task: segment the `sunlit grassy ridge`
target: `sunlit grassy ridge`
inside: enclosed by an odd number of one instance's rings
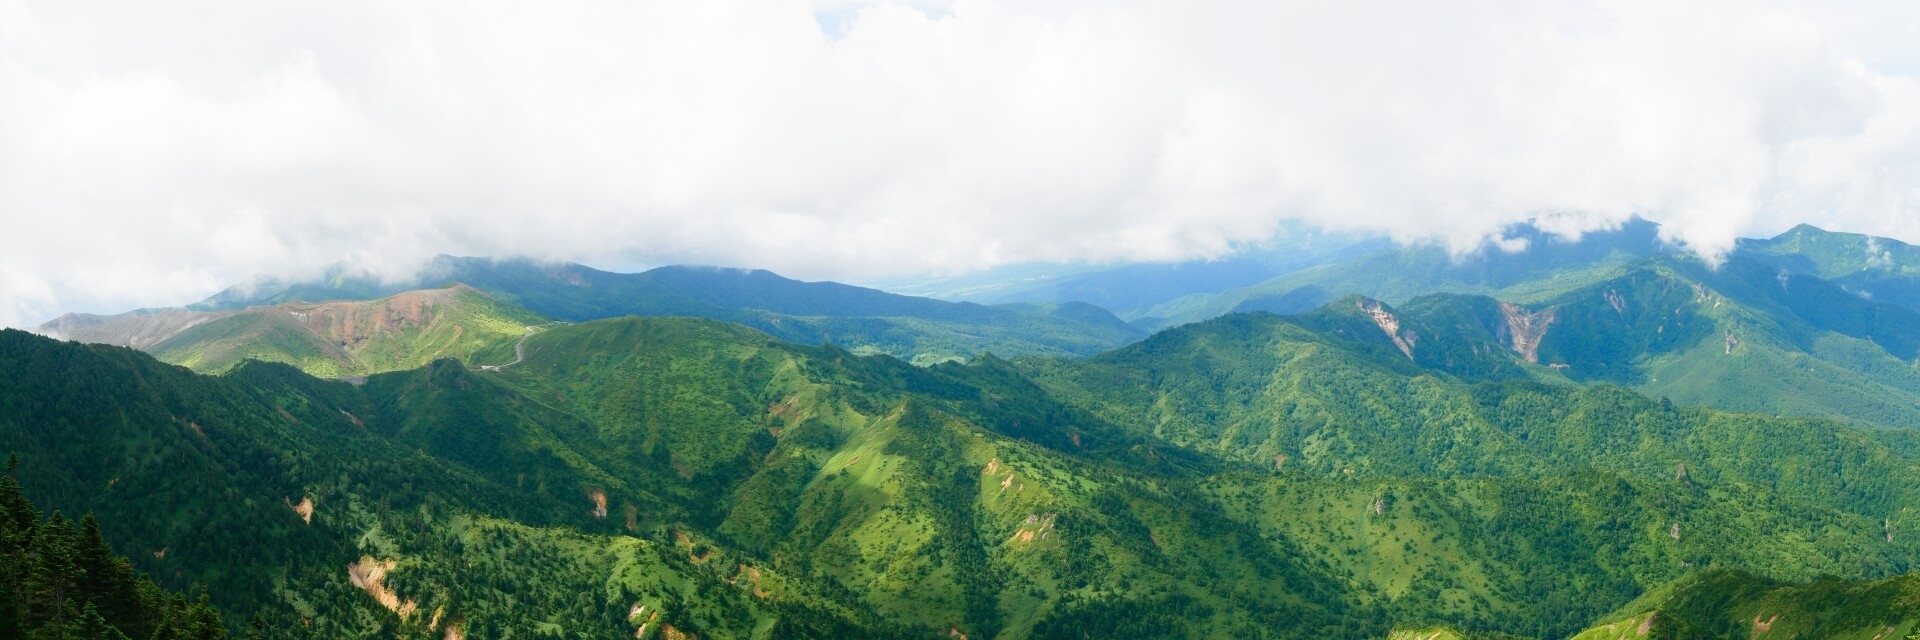
[[[458,284],[445,289],[413,291],[365,302],[291,303],[252,309],[197,324],[149,349],[162,360],[206,372],[223,372],[247,359],[290,364],[319,377],[339,377],[415,368],[440,358],[457,358],[472,365],[504,363],[513,359],[512,346],[530,326],[548,322],[539,315]]]

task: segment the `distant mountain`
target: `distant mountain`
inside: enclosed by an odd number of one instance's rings
[[[1829,281],[1849,292],[1867,298],[1920,311],[1920,248],[1897,240],[1851,233],[1832,232],[1803,224],[1770,239],[1741,241],[1738,253],[1764,262],[1790,274],[1815,276]]]
[[[229,315],[225,313],[200,311],[183,308],[164,308],[160,309],[142,309],[120,314],[108,315],[69,313],[41,325],[35,329],[38,333],[62,339],[146,349],[195,325]]]
[[[1532,368],[1532,377],[1626,385],[1685,404],[1789,416],[1814,416],[1889,426],[1920,427],[1920,373],[1913,365],[1920,356],[1920,314],[1892,305],[1863,300],[1815,277],[1787,277],[1739,256],[1716,270],[1689,260],[1658,258],[1631,267],[1620,275],[1531,304],[1515,304],[1477,295],[1435,294],[1413,299],[1396,310],[1378,303],[1380,320],[1401,324],[1409,357],[1427,367],[1469,377],[1497,379],[1516,377],[1510,365],[1520,362],[1551,368],[1551,374]],[[1344,329],[1358,339],[1387,340],[1381,328]],[[1323,310],[1302,316],[1304,323],[1327,312]],[[1329,309],[1349,310],[1350,304],[1334,303]]]
[[[1213,292],[1188,295],[1124,316],[1136,324],[1153,330],[1241,311],[1264,311],[1286,314],[1312,310],[1349,293],[1396,304],[1429,293],[1471,293],[1488,295],[1511,301],[1531,301],[1620,274],[1629,264],[1675,251],[1659,241],[1657,224],[1636,218],[1616,230],[1589,232],[1576,241],[1564,239],[1529,225],[1512,226],[1504,235],[1508,242],[1524,244],[1525,249],[1512,252],[1489,248],[1468,256],[1455,256],[1439,245],[1421,244],[1382,248],[1357,256],[1308,267],[1249,286]]]
[[[1372,253],[1391,246],[1388,240],[1292,229],[1270,247],[1245,250],[1221,259],[1162,263],[1145,263],[1103,267],[1087,265],[1015,265],[957,277],[889,281],[881,287],[894,291],[943,299],[989,303],[1023,302],[1046,303],[1085,302],[1113,311],[1123,317],[1134,317],[1151,307],[1189,294],[1217,292],[1250,285],[1316,265]]]
[[[292,302],[235,313],[196,325],[147,349],[162,360],[204,371],[222,372],[248,359],[288,363],[320,377],[341,377],[415,368],[442,358],[455,357],[473,366],[510,362],[513,344],[534,326],[547,323],[545,318],[457,283],[447,288],[405,292],[370,301],[339,301],[313,304]]]
[[[1087,355],[1138,339],[1145,334],[1101,309],[1085,304],[988,306],[915,297],[830,282],[800,282],[765,271],[698,267],[663,267],[636,274],[611,273],[579,265],[442,256],[427,267],[419,282],[385,285],[362,278],[339,276],[317,283],[265,283],[230,289],[194,307],[212,311],[297,300],[312,302],[361,299],[399,289],[459,282],[557,320],[578,321],[632,315],[706,317],[744,324],[791,341],[810,343],[831,342],[869,353],[888,353],[923,363],[969,358],[987,351],[1009,356],[1033,354]]]
[[[512,345],[533,326],[547,323],[545,318],[457,283],[446,288],[403,292],[368,301],[290,302],[225,311],[165,310],[136,312],[112,316],[65,316],[39,328],[42,333],[65,339],[141,348],[164,361],[211,373],[223,372],[248,359],[288,363],[317,376],[339,377],[415,368],[440,358],[455,357],[475,365],[507,362],[513,358]]]

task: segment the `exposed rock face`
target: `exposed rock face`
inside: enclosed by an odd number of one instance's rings
[[[1359,308],[1366,312],[1409,360],[1413,360],[1412,348],[1417,340],[1418,336],[1410,331],[1403,332],[1396,317],[1384,309],[1380,303],[1376,301],[1364,299],[1358,302]]]
[[[283,305],[287,314],[318,335],[345,348],[352,349],[366,342],[371,335],[395,331],[402,327],[417,327],[430,323],[439,306],[452,304],[459,294],[468,292],[479,293],[465,285],[456,285],[448,288],[406,292],[376,301],[342,301],[313,304],[298,303]]]
[[[1505,332],[1511,349],[1531,363],[1538,363],[1538,349],[1548,329],[1555,320],[1554,309],[1548,309],[1533,313],[1517,305],[1500,301],[1499,306],[1505,321]]]
[[[418,606],[416,602],[409,600],[403,601],[397,594],[384,585],[384,576],[398,565],[395,560],[377,561],[370,557],[363,557],[360,561],[348,564],[349,578],[354,586],[363,590],[373,597],[384,607],[395,613],[403,620],[408,619]]]
[[[1735,334],[1730,331],[1726,334],[1725,353],[1727,355],[1731,355],[1734,351],[1735,348],[1739,346],[1739,341]]]
[[[1626,299],[1614,289],[1607,289],[1604,294],[1605,299],[1609,304],[1617,313],[1624,314],[1626,309]]]
[[[310,496],[308,497],[303,497],[303,500],[297,504],[292,502],[290,498],[283,498],[290,508],[292,508],[302,519],[304,523],[310,524],[314,509],[314,504]]]

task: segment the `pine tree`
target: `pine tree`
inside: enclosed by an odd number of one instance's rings
[[[205,588],[201,587],[197,602],[188,608],[185,618],[184,636],[193,640],[226,640],[227,636],[225,627],[218,611],[211,603]]]
[[[80,582],[81,590],[109,624],[129,634],[145,629],[147,625],[140,614],[140,605],[135,589],[136,580],[130,566],[126,560],[115,555],[101,533],[98,522],[92,514],[86,514],[79,522],[79,533],[76,545],[76,562],[84,573]]]
[[[7,506],[0,504],[0,637],[9,638],[21,637],[24,626],[24,610],[21,602],[23,579],[25,572],[25,555],[23,550],[11,542],[16,537],[24,539],[26,534],[14,530],[14,525]]]
[[[11,469],[17,465],[17,460],[9,457],[9,472],[0,478],[0,505],[9,520],[10,529],[17,538],[9,541],[24,549],[26,543],[25,539],[37,525],[40,519],[40,514],[25,496],[22,486],[12,474]]]
[[[81,610],[79,622],[76,628],[77,638],[88,640],[129,640],[127,635],[107,621],[92,604],[88,604]]]
[[[75,638],[81,605],[79,579],[84,574],[76,562],[73,544],[76,534],[68,520],[57,511],[35,531],[29,554],[29,564],[25,592],[29,625],[35,627],[30,637],[62,639]]]

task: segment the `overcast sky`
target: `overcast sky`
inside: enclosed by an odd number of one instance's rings
[[[1376,230],[1471,250],[1503,223],[1544,215],[1569,234],[1641,215],[1664,223],[1672,238],[1711,255],[1742,235],[1770,234],[1797,222],[1920,240],[1920,0],[1806,4],[1761,1],[1445,2],[804,2],[357,2],[0,0],[0,325],[35,324],[67,309],[103,311],[186,303],[256,273],[296,276],[340,260],[399,276],[433,254],[520,255],[617,265],[687,262],[768,268],[808,279],[967,271],[1011,262],[1167,260],[1211,256],[1266,237],[1284,220]]]

